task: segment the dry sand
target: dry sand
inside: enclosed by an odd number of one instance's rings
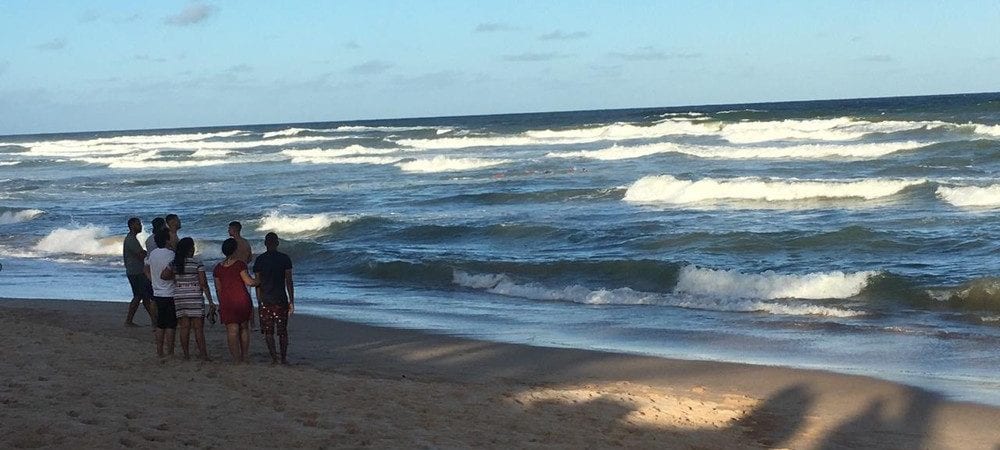
[[[425,448],[680,448],[703,449],[776,448],[899,448],[1000,449],[1000,408],[949,401],[926,391],[874,379],[812,371],[734,364],[685,361],[597,352],[490,343],[297,315],[291,321],[291,367],[271,367],[261,337],[253,336],[254,364],[235,366],[229,363],[221,326],[206,328],[212,363],[175,360],[160,362],[154,356],[150,327],[123,328],[124,303],[0,299],[0,448],[121,448],[225,447],[316,448],[324,447]]]

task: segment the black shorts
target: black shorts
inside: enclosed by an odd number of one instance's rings
[[[143,300],[148,300],[153,299],[151,281],[143,274],[135,274],[133,275],[127,275],[133,294],[133,298]]]
[[[176,311],[173,297],[158,297],[154,296],[153,299],[155,301],[157,310],[156,327],[162,329],[176,329],[177,325]]]

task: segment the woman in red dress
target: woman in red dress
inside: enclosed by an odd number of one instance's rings
[[[249,350],[250,322],[253,312],[253,307],[247,287],[259,285],[249,274],[245,262],[234,257],[237,247],[237,240],[229,238],[222,245],[222,252],[227,258],[215,266],[213,272],[221,322],[226,326],[228,347],[236,363],[242,363],[247,362]]]

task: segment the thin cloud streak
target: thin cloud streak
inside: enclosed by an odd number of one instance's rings
[[[555,31],[539,36],[539,40],[548,41],[557,41],[574,40],[583,39],[589,37],[589,33],[582,31],[571,32],[567,33],[560,30]]]
[[[175,26],[187,26],[197,24],[206,20],[216,12],[217,8],[213,6],[199,3],[192,3],[176,15],[169,16],[164,19],[164,23]]]
[[[504,55],[502,60],[514,62],[541,62],[567,58],[571,56],[571,55],[552,52],[544,53],[527,52],[527,53]]]
[[[56,51],[64,49],[68,44],[67,39],[63,38],[55,38],[55,39],[36,45],[35,48],[39,50],[46,51]]]
[[[662,61],[676,59],[690,59],[699,58],[703,55],[699,53],[668,53],[650,46],[644,46],[634,51],[626,52],[614,52],[608,53],[611,57],[628,61]]]

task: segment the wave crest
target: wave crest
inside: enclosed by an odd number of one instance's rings
[[[0,214],[0,225],[10,224],[28,221],[35,219],[45,213],[44,211],[36,209],[27,209],[29,210],[11,211],[5,211]]]
[[[625,201],[640,203],[660,203],[683,204],[726,199],[735,200],[784,201],[831,198],[859,198],[869,200],[893,195],[908,187],[924,183],[927,180],[894,180],[872,179],[857,181],[830,181],[786,180],[774,181],[756,178],[712,179],[704,179],[695,181],[681,180],[669,175],[643,177],[628,188],[624,197]]]
[[[113,237],[107,237],[109,231],[105,228],[92,225],[87,225],[77,228],[57,228],[44,237],[35,245],[34,249],[39,252],[51,254],[66,253],[93,256],[102,256],[121,255],[123,238]]]
[[[511,161],[499,159],[465,158],[457,158],[442,156],[437,156],[431,159],[419,159],[412,161],[398,163],[395,165],[405,172],[424,173],[448,172],[474,170],[505,164]]]
[[[703,268],[691,265],[682,267],[675,292],[706,296],[730,298],[775,299],[789,298],[804,299],[841,299],[853,297],[861,293],[871,277],[879,272],[869,271],[847,273],[836,271],[805,274],[801,275],[781,274],[770,271],[759,274],[747,274],[734,270],[722,270]]]
[[[259,231],[272,231],[277,233],[296,234],[305,234],[323,230],[337,223],[345,223],[354,220],[352,217],[325,213],[314,214],[284,215],[276,211],[272,211],[260,219],[257,229]]]
[[[939,197],[945,201],[955,206],[964,207],[993,207],[1000,206],[1000,184],[983,187],[974,186],[956,187],[949,187],[941,186],[937,188],[936,192]]]

